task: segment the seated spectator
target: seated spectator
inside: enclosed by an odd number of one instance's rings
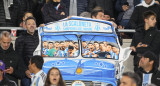
[[[160,14],[159,16],[160,12],[160,5],[156,4],[155,1],[156,0],[143,0],[142,3],[138,4],[135,8],[130,19],[129,23],[132,29],[139,29],[137,27],[143,24],[144,24],[143,13],[150,10],[154,12],[155,12],[156,16],[157,15],[156,19],[157,21],[156,25],[158,28],[159,30],[160,28]]]
[[[131,72],[126,72],[122,74],[122,77],[120,81],[120,85],[118,86],[141,86],[143,85],[139,85],[140,81],[140,77],[136,74]]]
[[[43,86],[45,82],[46,78],[46,74],[43,72],[42,67],[44,62],[43,57],[39,56],[32,56],[34,57],[30,59],[28,69],[29,67],[30,72],[34,74],[33,75],[31,81],[31,85],[29,86]]]
[[[160,78],[159,80],[160,76],[160,72],[157,67],[156,65],[158,65],[157,62],[157,58],[153,52],[149,51],[148,51],[144,53],[141,58],[139,62],[139,68],[137,72],[136,72],[140,77],[142,81],[141,80],[140,86],[147,86],[149,84],[154,84],[158,86],[160,85]]]
[[[5,65],[0,59],[0,86],[17,86],[17,84],[13,81],[8,79],[5,75]]]
[[[143,17],[144,15],[144,20],[145,24],[139,27],[136,31],[133,37],[131,44],[131,47],[132,53],[130,54],[134,55],[134,71],[136,71],[138,67],[139,56],[138,58],[137,53],[143,54],[145,52],[150,50],[151,51],[155,53],[157,57],[159,57],[159,53],[160,51],[159,46],[160,48],[160,42],[159,37],[160,39],[160,33],[157,29],[156,27],[155,29],[156,19],[156,14],[152,11],[146,11],[145,13],[144,11]]]
[[[51,85],[56,86],[66,86],[63,80],[62,74],[61,73],[59,69],[55,67],[52,67],[48,72],[47,77],[45,83],[45,85],[43,86],[53,86]]]
[[[66,8],[64,4],[61,0],[50,0],[49,2],[45,4],[42,10],[44,21],[45,23],[57,21],[66,17],[67,17]]]

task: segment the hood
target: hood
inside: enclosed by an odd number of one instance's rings
[[[142,1],[143,2],[137,5],[138,6],[143,6],[148,8],[149,7],[155,4],[155,0],[152,0],[151,4],[147,5],[149,4],[146,4],[144,0]]]

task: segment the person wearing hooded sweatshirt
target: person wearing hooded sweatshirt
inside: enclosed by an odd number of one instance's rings
[[[129,21],[129,23],[132,29],[137,29],[137,27],[143,24],[144,24],[143,17],[142,17],[144,12],[151,10],[156,13],[157,17],[157,22],[156,26],[157,26],[159,30],[160,28],[160,14],[159,16],[160,12],[160,4],[159,6],[156,2],[155,4],[155,0],[145,0],[143,1],[141,2],[143,3],[138,4],[135,8]]]
[[[134,71],[137,71],[138,66],[138,62],[140,58],[136,55],[139,54],[143,54],[145,52],[150,50],[151,51],[155,53],[158,58],[159,54],[160,48],[159,50],[160,44],[160,32],[155,28],[156,20],[156,14],[152,11],[148,11],[143,14],[144,18],[145,24],[137,28],[135,33],[132,39],[131,46],[132,53],[130,54],[134,55]],[[158,68],[158,65],[157,66]]]
[[[63,2],[60,1],[62,0],[50,0],[49,2],[45,4],[42,10],[44,21],[46,23],[57,21],[66,17],[67,17],[66,8]]]
[[[139,68],[137,72],[136,73],[140,76],[141,80],[141,82],[139,86],[148,86],[150,84],[156,84],[154,85],[159,86],[160,84],[160,72],[157,68],[157,66],[156,68],[157,62],[156,57],[154,53],[150,51],[148,51],[144,53],[141,58],[139,62]]]

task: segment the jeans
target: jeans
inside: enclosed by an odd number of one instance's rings
[[[30,86],[31,84],[31,79],[27,77],[23,78],[21,80],[21,86]]]

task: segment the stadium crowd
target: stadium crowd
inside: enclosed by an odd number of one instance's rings
[[[160,30],[160,0],[0,0],[0,27],[21,27],[25,29],[21,31],[17,31],[18,37],[15,42],[15,50],[13,49],[13,45],[11,42],[11,34],[7,31],[2,31],[0,35],[0,86],[18,86],[18,79],[22,80],[20,86],[50,86],[54,85],[59,86],[65,86],[62,76],[59,69],[54,67],[49,70],[48,74],[45,74],[42,69],[43,63],[43,57],[47,56],[70,57],[74,57],[78,56],[79,52],[78,42],[68,40],[51,42],[43,41],[42,56],[33,56],[34,51],[38,45],[39,41],[38,35],[35,29],[39,26],[44,26],[48,23],[60,20],[69,16],[80,16],[103,20],[110,21],[116,29],[134,29],[136,30],[135,34],[117,33],[120,40],[122,35],[122,37],[126,37],[133,38],[131,45],[132,55],[134,55],[134,73],[127,72],[123,73],[119,86],[160,86],[160,72],[158,69],[159,65],[160,39],[159,28]],[[82,56],[87,57],[97,57],[116,58],[117,54],[119,54],[119,49],[115,46],[108,44],[107,46],[105,42],[99,42],[87,43],[83,40],[82,45],[84,51],[82,51]],[[101,51],[105,52],[102,55]]]

